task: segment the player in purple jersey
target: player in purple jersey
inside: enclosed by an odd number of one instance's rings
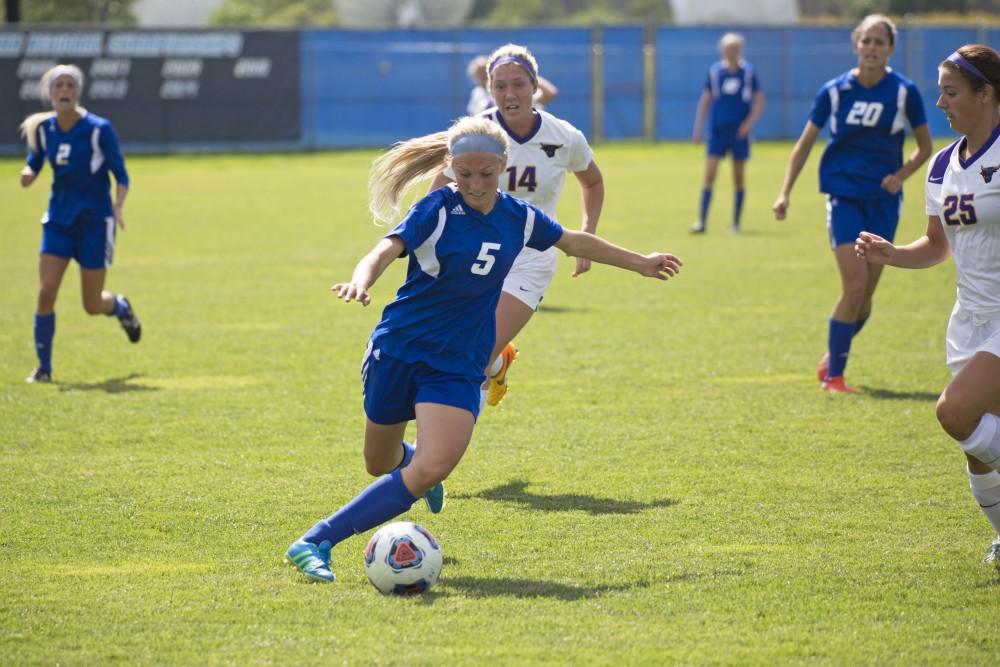
[[[380,477],[333,515],[317,523],[286,550],[287,559],[312,581],[334,581],[330,560],[333,545],[406,512],[415,501],[440,484],[460,461],[471,439],[480,403],[480,383],[496,334],[495,310],[505,277],[524,246],[542,250],[555,246],[568,254],[636,271],[644,276],[666,280],[680,271],[680,259],[660,252],[642,256],[587,233],[565,230],[539,209],[498,189],[506,163],[509,142],[502,128],[487,118],[461,118],[449,130],[398,144],[373,164],[370,203],[377,219],[386,219],[386,210],[395,214],[402,195],[413,185],[451,164],[456,181],[428,194],[358,263],[350,280],[332,285],[339,298],[370,305],[369,289],[395,258],[409,256],[406,280],[374,329],[362,366],[365,416],[364,456],[368,472]],[[415,418],[420,446],[403,442],[406,425]]]
[[[696,114],[693,139],[696,144],[702,144],[706,115],[710,118],[704,181],[700,199],[699,219],[691,228],[692,233],[706,232],[707,217],[719,163],[726,154],[731,152],[734,184],[734,204],[731,232],[739,232],[741,215],[745,194],[745,164],[750,154],[750,135],[752,128],[764,109],[764,96],[753,67],[742,59],[744,44],[743,37],[736,33],[726,33],[718,44],[723,59],[710,67]]]
[[[900,248],[876,234],[862,232],[855,245],[856,254],[876,266],[890,265],[905,268],[926,268],[954,256],[958,281],[957,298],[947,330],[946,361],[954,378],[939,397],[936,416],[946,433],[957,441],[966,456],[970,490],[996,534],[1000,534],[1000,314],[1000,192],[997,174],[1000,164],[1000,54],[986,45],[964,45],[939,65],[939,96],[937,104],[945,113],[952,128],[964,136],[938,153],[932,162],[925,185],[927,221],[926,235]],[[988,548],[985,561],[1000,565],[1000,536]]]
[[[822,127],[829,121],[830,139],[820,163],[820,190],[827,194],[827,228],[841,280],[841,293],[828,322],[827,352],[822,356],[816,373],[823,389],[831,393],[854,393],[854,389],[846,384],[844,376],[852,339],[862,329],[871,312],[872,300],[883,267],[856,261],[853,242],[863,230],[893,239],[902,202],[902,183],[927,160],[931,152],[931,140],[921,96],[915,85],[886,65],[896,42],[896,28],[888,17],[870,14],[853,30],[852,39],[859,66],[824,84],[815,98],[810,117],[791,154],[782,188],[773,206],[776,219],[783,220],[787,214],[791,190]],[[918,145],[903,162],[904,129],[909,123]]]
[[[114,130],[108,121],[89,112],[78,105],[83,86],[83,73],[74,65],[59,65],[47,71],[40,82],[43,95],[49,99],[54,111],[33,114],[25,119],[20,129],[28,144],[27,160],[20,177],[21,185],[28,188],[35,180],[47,160],[53,171],[51,198],[42,220],[43,230],[39,262],[39,285],[34,330],[38,366],[27,378],[27,382],[50,382],[52,375],[52,352],[55,329],[55,304],[62,279],[71,259],[76,259],[80,267],[83,307],[88,314],[115,316],[131,341],[138,342],[142,327],[126,297],[103,289],[107,270],[113,259],[116,228],[124,229],[122,209],[128,189],[129,179]],[[116,180],[115,199],[111,202],[109,171]]]

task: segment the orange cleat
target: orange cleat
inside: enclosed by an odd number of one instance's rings
[[[504,398],[508,388],[506,380],[506,376],[517,355],[518,350],[514,347],[513,343],[508,343],[502,351],[500,355],[503,361],[500,372],[496,375],[490,378],[487,397],[487,404],[491,406],[497,406]]]
[[[829,372],[830,365],[829,360],[829,352],[825,352],[820,361],[817,368],[817,377],[820,382],[824,382],[826,379]]]
[[[827,377],[821,384],[821,388],[831,394],[852,394],[857,393],[856,389],[846,384],[844,376]]]

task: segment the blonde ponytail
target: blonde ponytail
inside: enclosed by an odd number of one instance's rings
[[[33,113],[25,118],[19,127],[20,134],[26,141],[30,152],[35,153],[39,153],[38,138],[38,127],[45,121],[57,115],[54,111]]]

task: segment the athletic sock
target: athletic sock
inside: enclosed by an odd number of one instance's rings
[[[745,190],[741,189],[735,190],[734,203],[734,210],[733,225],[738,227],[740,225],[742,209],[745,196]]]
[[[838,321],[831,318],[829,322],[828,347],[830,367],[828,373],[829,377],[842,376],[845,371],[856,322],[847,323]]]
[[[864,327],[866,322],[868,321],[867,315],[865,318],[857,320],[854,324],[854,336],[858,335]]]
[[[702,226],[706,226],[707,215],[711,201],[713,191],[709,188],[703,188],[701,192],[699,215],[699,221]]]
[[[996,533],[1000,535],[1000,474],[995,470],[985,474],[976,474],[968,471],[971,492],[984,514]]]
[[[487,375],[491,378],[497,376],[501,371],[503,367],[503,356],[501,352],[494,361],[490,367]]]
[[[351,536],[368,530],[406,512],[418,500],[409,491],[403,482],[401,470],[397,469],[391,473],[378,478],[353,499],[328,518],[319,522],[303,535],[302,540],[318,545],[324,541],[329,541],[335,545]]]
[[[114,316],[120,320],[128,314],[128,306],[120,295],[112,294],[114,301],[114,308],[112,312],[107,314],[109,316]]]
[[[34,317],[34,337],[37,355],[40,369],[51,374],[51,363],[53,348],[53,342],[55,330],[55,312],[45,315],[36,314]]]
[[[974,457],[995,470],[1000,469],[1000,418],[990,413],[984,413],[974,432],[966,439],[958,443],[967,454]]]
[[[408,443],[404,440],[402,443],[403,456],[401,461],[395,469],[396,470],[401,470],[410,464],[415,452],[415,446]]]

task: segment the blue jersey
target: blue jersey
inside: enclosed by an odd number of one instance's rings
[[[562,237],[562,227],[534,206],[502,192],[488,216],[468,207],[452,183],[430,193],[415,205],[388,236],[397,236],[404,242],[409,259],[406,280],[397,293],[395,300],[384,309],[382,318],[372,334],[372,345],[388,355],[407,362],[422,362],[442,372],[481,376],[495,341],[495,312],[504,281],[516,257],[525,245],[543,252]]]
[[[38,152],[28,151],[27,164],[36,174],[40,172],[47,158],[53,170],[52,188],[48,209],[42,219],[42,223],[53,223],[63,227],[69,227],[82,218],[100,221],[112,216],[109,171],[114,174],[117,183],[128,186],[128,177],[115,133],[109,121],[88,112],[71,128],[65,132],[60,129],[54,116],[39,125],[36,136]]]
[[[880,82],[871,88],[864,88],[850,71],[824,84],[816,96],[808,120],[821,129],[829,118],[830,126],[830,140],[820,162],[820,191],[834,196],[867,199],[898,197],[881,188],[882,178],[898,170],[903,163],[904,130],[908,122],[912,129],[926,124],[925,110],[919,90],[911,81],[889,69]]]
[[[710,68],[706,79],[705,90],[710,91],[712,102],[710,116],[710,127],[721,128],[737,126],[745,120],[750,112],[754,95],[760,88],[754,68],[748,63],[741,61],[740,66],[734,71],[730,71],[724,61],[713,64]]]

